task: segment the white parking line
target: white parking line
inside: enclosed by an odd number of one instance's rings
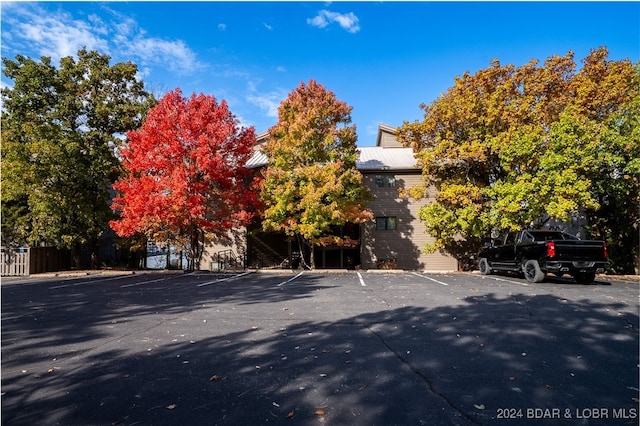
[[[493,279],[493,280],[505,282],[519,285],[524,286],[528,286],[530,285],[526,283],[509,280],[493,276],[482,276],[483,279]]]
[[[357,272],[357,273],[361,286],[366,286],[366,285],[360,272]]]
[[[196,285],[199,287],[201,287],[220,282],[226,281],[244,276],[251,273],[252,272],[245,272],[240,274],[239,274],[228,277],[215,280],[203,283]]]
[[[50,289],[57,289],[70,287],[84,285],[92,284],[100,282],[126,278],[131,277],[130,273],[129,275],[125,275],[113,277],[94,280],[84,281],[77,283],[64,284],[51,287],[48,288]]]
[[[121,288],[133,287],[136,286],[148,284],[166,280],[174,277],[162,277],[164,278],[154,279],[156,280],[138,282],[130,284],[122,285]]]
[[[423,278],[427,279],[444,286],[448,286],[448,284],[430,277],[413,272],[412,273],[412,274]]]
[[[288,283],[296,279],[302,275],[303,273],[303,271],[293,277],[285,281],[284,281],[277,285],[279,287],[283,286],[283,285]]]

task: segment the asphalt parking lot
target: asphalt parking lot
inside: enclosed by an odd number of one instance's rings
[[[2,304],[1,393],[3,425],[251,425],[263,424],[338,425],[443,425],[543,424],[576,425],[638,425],[639,379],[638,282],[600,279],[591,285],[579,285],[568,279],[551,279],[535,285],[515,277],[497,275],[351,272],[288,272],[283,273],[96,275],[78,277],[2,278]]]

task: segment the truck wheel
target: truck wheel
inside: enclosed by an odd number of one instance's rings
[[[523,267],[524,276],[528,282],[537,283],[542,281],[545,277],[545,273],[541,270],[537,261],[535,260],[527,260]]]
[[[595,279],[595,272],[577,272],[574,274],[574,278],[577,283],[584,284],[588,284],[592,283]]]
[[[492,271],[488,262],[486,258],[480,258],[478,264],[479,270],[482,275],[488,275],[492,273]]]

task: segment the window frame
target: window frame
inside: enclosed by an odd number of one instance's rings
[[[397,230],[398,221],[396,216],[376,216],[375,219],[376,226],[376,230],[383,231],[393,231]]]
[[[390,174],[376,174],[374,177],[374,183],[377,188],[396,188],[396,177],[394,174]]]

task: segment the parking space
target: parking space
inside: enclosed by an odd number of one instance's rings
[[[123,275],[14,279],[2,280],[2,422],[8,424],[342,424],[365,425],[414,424],[638,424],[638,282],[599,279],[592,285],[578,285],[568,278],[552,278],[534,285],[514,276],[404,272],[283,272],[262,272]]]

